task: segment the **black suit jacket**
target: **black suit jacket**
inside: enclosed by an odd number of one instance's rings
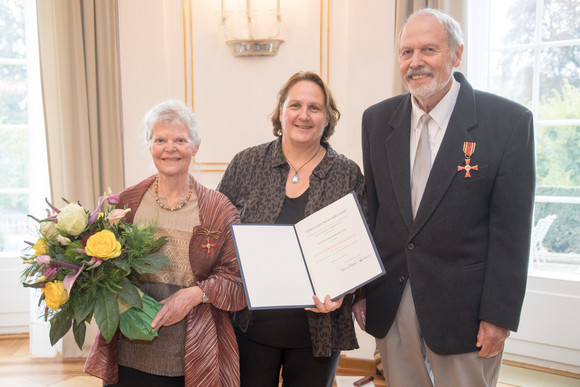
[[[416,218],[412,220],[410,181],[410,140],[411,96],[407,94],[396,96],[369,107],[363,114],[362,133],[364,171],[366,180],[371,231],[387,272],[385,276],[367,286],[367,304],[366,331],[376,337],[384,337],[393,322],[406,281],[410,279],[415,308],[424,338],[430,349],[439,354],[454,354],[475,351],[480,319],[514,331],[518,326],[526,284],[535,182],[533,120],[531,112],[523,106],[494,95],[474,90],[460,73],[454,73],[461,85],[457,101],[431,171]],[[479,168],[468,177],[456,167],[465,165],[464,142],[476,142],[476,148],[470,164]]]

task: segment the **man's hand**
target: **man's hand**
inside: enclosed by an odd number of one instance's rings
[[[478,355],[482,358],[489,358],[495,356],[503,349],[505,341],[509,335],[509,330],[495,325],[485,321],[481,321],[479,331],[477,335],[477,341],[476,346],[481,349]]]
[[[352,310],[355,316],[355,318],[360,328],[364,331],[366,326],[366,298],[362,298],[360,299],[355,301],[355,302],[352,306]]]

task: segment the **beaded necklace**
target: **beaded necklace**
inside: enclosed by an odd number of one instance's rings
[[[176,205],[171,207],[167,206],[160,201],[158,194],[158,190],[159,176],[157,176],[154,182],[153,189],[153,195],[156,203],[163,209],[170,210],[168,211],[173,211],[178,210],[185,206],[191,197],[193,190],[193,186],[190,182],[190,191],[182,202]]]

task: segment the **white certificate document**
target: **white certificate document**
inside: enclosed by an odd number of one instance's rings
[[[355,193],[349,194],[293,225],[233,224],[231,228],[245,289],[249,309],[302,308],[315,306],[311,296],[316,295],[323,301],[327,294],[334,300],[358,288],[384,274],[385,271],[369,231]]]

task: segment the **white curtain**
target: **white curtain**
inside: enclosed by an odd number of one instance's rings
[[[37,0],[40,57],[52,199],[61,206],[60,197],[73,201],[78,200],[87,207],[95,207],[97,198],[109,185],[115,193],[124,187],[123,168],[120,88],[118,72],[118,56],[116,0]]]
[[[52,201],[59,207],[63,206],[62,197],[72,201],[78,201],[89,210],[96,206],[98,197],[109,187],[116,193],[124,187],[124,177],[120,88],[118,66],[117,0],[37,0],[37,7],[41,76]],[[85,356],[96,333],[96,323],[87,326],[86,340],[82,351],[77,347],[71,332],[64,336],[62,343],[62,356],[67,357]],[[31,329],[31,350],[46,343],[46,337],[34,337],[35,330]]]

